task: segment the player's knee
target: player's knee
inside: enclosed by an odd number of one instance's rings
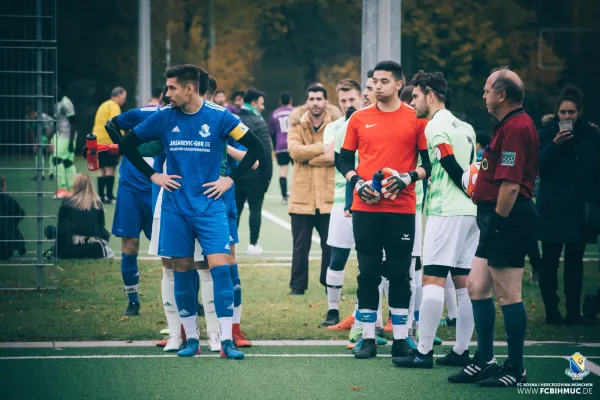
[[[467,281],[467,288],[469,296],[472,300],[478,300],[485,299],[491,297],[491,288],[487,285],[470,278]]]
[[[67,168],[68,168],[74,165],[73,161],[66,159],[62,161],[64,162],[63,163],[66,169]]]
[[[193,269],[193,258],[178,258],[172,260],[173,269],[178,272],[186,272],[192,269]]]
[[[128,255],[137,255],[139,251],[139,238],[122,238],[122,252]]]
[[[54,166],[57,166],[63,163],[63,160],[62,159],[57,157],[53,157],[53,160],[52,161]]]
[[[195,269],[200,270],[208,270],[209,268],[208,262],[206,261],[195,261],[194,264]]]
[[[442,278],[435,276],[424,275],[422,279],[422,284],[423,286],[428,285],[436,285],[442,287],[446,286],[445,285],[445,278]]]

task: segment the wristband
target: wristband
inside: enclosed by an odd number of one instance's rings
[[[408,173],[411,179],[411,183],[413,183],[419,180],[419,178],[418,174],[416,170],[415,170],[408,172]]]
[[[359,175],[355,174],[357,175],[352,176],[352,179],[351,177],[350,182],[352,185],[354,187],[358,181],[362,179]]]

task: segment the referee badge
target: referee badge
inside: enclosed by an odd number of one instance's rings
[[[487,158],[483,158],[481,163],[481,167],[483,170],[487,170],[488,168],[488,162]]]
[[[514,166],[515,164],[516,153],[514,152],[509,152],[505,151],[503,152],[502,153],[501,162],[501,166]]]

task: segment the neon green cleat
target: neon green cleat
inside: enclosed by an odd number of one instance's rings
[[[362,328],[358,328],[356,329],[352,329],[350,332],[349,336],[349,340],[351,343],[355,343],[359,341],[359,340],[362,335],[363,330]]]

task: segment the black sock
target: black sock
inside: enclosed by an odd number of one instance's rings
[[[287,198],[287,178],[285,177],[280,177],[279,180],[281,191],[282,196],[283,198]]]
[[[519,302],[511,305],[502,306],[502,310],[504,317],[504,322],[506,333],[506,337],[508,349],[508,360],[510,364],[520,372],[522,372],[524,368],[524,342],[527,324],[527,317],[523,302]]]
[[[493,299],[489,298],[480,300],[472,300],[472,305],[477,336],[479,361],[486,362],[491,361],[494,357],[493,340],[494,342],[494,331],[496,311]]]
[[[106,188],[107,197],[110,199],[114,199],[113,188],[114,190],[115,177],[113,176],[106,176],[105,179],[106,179],[106,183],[107,189]]]
[[[97,180],[98,194],[101,199],[103,199],[105,195],[105,177],[98,177]]]

